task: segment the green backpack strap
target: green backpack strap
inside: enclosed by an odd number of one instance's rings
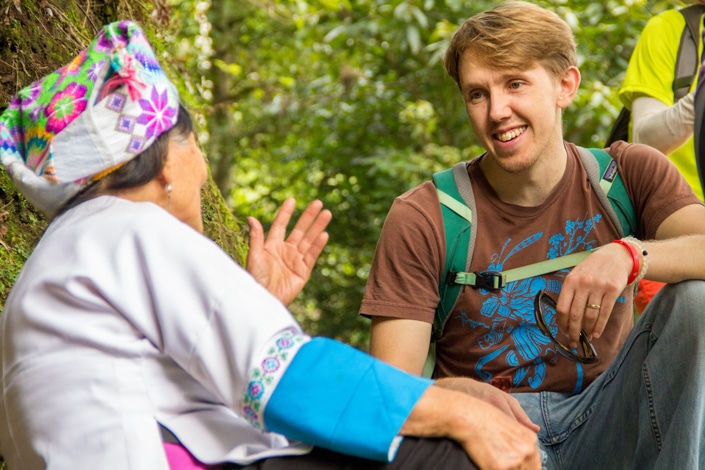
[[[590,183],[605,211],[619,232],[620,237],[636,234],[637,220],[633,206],[617,168],[617,163],[605,150],[594,148],[586,149],[582,147],[578,147],[579,152]]]
[[[434,174],[433,179],[439,199],[444,226],[446,253],[444,268],[444,272],[439,282],[439,291],[440,299],[434,319],[432,336],[434,340],[442,335],[444,325],[454,306],[459,296],[463,286],[452,282],[448,282],[449,274],[465,271],[470,264],[476,235],[475,206],[473,193],[465,162],[460,162],[451,168]]]

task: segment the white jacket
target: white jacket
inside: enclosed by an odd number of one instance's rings
[[[282,435],[261,432],[239,416],[251,370],[261,362],[267,345],[285,329],[301,330],[287,310],[213,242],[151,203],[137,203],[106,196],[83,203],[52,222],[19,276],[0,317],[0,451],[11,470],[45,469],[167,469],[158,423],[168,427],[199,460],[206,462],[232,461],[245,464],[265,455],[305,453],[309,447],[287,441]]]

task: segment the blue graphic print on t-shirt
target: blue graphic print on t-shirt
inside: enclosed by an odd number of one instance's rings
[[[525,382],[531,389],[538,389],[546,377],[546,363],[554,363],[557,359],[556,347],[548,337],[541,333],[536,324],[534,312],[534,298],[542,289],[557,299],[563,281],[555,279],[556,273],[560,279],[568,275],[569,269],[554,273],[553,279],[538,276],[509,283],[501,289],[493,291],[480,289],[480,294],[486,297],[480,309],[481,318],[473,318],[463,311],[459,312],[458,318],[462,327],[468,327],[475,331],[474,336],[480,348],[488,352],[476,362],[474,369],[478,376],[489,383],[493,378],[492,370],[504,370],[509,366],[516,369],[511,386],[516,387]],[[549,250],[545,258],[550,259],[596,248],[597,242],[590,234],[602,218],[600,214],[591,217],[587,215],[582,219],[566,221],[565,232],[552,235],[549,239]],[[543,232],[537,232],[513,246],[511,237],[505,241],[500,252],[492,255],[488,271],[502,271],[505,263],[515,254],[529,247],[544,237]],[[550,309],[544,313],[546,322],[553,335],[559,334],[554,312]],[[583,375],[582,365],[576,362],[577,374],[576,393],[582,389]],[[511,339],[511,343],[496,348],[507,336]],[[624,302],[626,298],[620,297],[617,302]]]

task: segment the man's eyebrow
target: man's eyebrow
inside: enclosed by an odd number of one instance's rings
[[[512,69],[505,72],[499,75],[498,81],[503,82],[507,82],[512,80],[523,79],[527,79],[527,71],[525,70]],[[461,89],[464,90],[468,88],[481,88],[484,86],[479,84],[471,82],[461,82]]]
[[[498,81],[503,82],[510,81],[516,79],[526,79],[527,75],[525,70],[510,70],[500,73]],[[469,82],[461,82],[461,90],[465,91],[470,88],[483,88],[484,86],[477,83]]]

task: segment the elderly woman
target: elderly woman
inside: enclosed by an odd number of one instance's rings
[[[285,201],[266,239],[260,223],[251,219],[251,248],[246,272],[202,233],[200,191],[207,178],[206,164],[195,140],[192,123],[139,27],[130,21],[107,25],[93,43],[71,63],[20,92],[0,119],[0,159],[20,191],[52,221],[15,283],[0,321],[0,450],[11,470],[54,469],[309,468],[474,468],[468,456],[483,468],[539,468],[535,428],[511,398],[481,386],[464,393],[441,389],[425,379],[407,375],[339,342],[305,335],[285,307],[300,292],[327,240],[326,228],[331,216],[317,200],[306,209],[287,238],[285,233],[295,202]],[[401,436],[448,437],[452,439],[420,439]]]

